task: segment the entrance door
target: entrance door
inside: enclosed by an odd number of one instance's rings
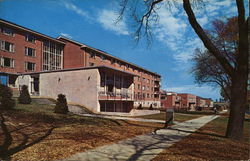
[[[7,78],[9,77],[5,76],[0,76],[0,84],[6,85],[7,87]]]

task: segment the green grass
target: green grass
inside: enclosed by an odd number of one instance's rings
[[[193,119],[198,118],[202,116],[203,116],[205,115],[189,114],[184,114],[178,113],[174,113],[174,121],[182,122]],[[149,115],[141,116],[139,116],[139,118],[150,119],[161,120],[165,120],[166,118],[166,114],[165,112],[161,112],[161,113]]]
[[[31,102],[31,104],[21,104],[17,103],[15,107],[16,110],[20,110],[22,111],[36,113],[40,113],[53,114],[54,110],[54,106],[50,105],[42,105],[35,102]]]

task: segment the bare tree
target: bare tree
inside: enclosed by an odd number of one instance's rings
[[[196,49],[195,52],[194,56],[192,59],[192,60],[194,63],[194,65],[191,71],[193,72],[190,72],[194,75],[196,83],[200,84],[207,84],[217,87],[215,86],[219,86],[220,87],[223,94],[223,97],[225,97],[229,100],[231,100],[230,97],[230,92],[227,88],[231,86],[231,81],[229,77],[225,72],[217,60],[208,50],[202,51],[200,49]]]
[[[229,77],[231,81],[231,94],[230,115],[227,128],[226,136],[231,139],[240,140],[243,138],[243,129],[245,113],[245,109],[247,104],[247,93],[248,67],[249,50],[248,47],[248,25],[249,17],[245,17],[245,9],[243,0],[236,0],[238,15],[238,35],[237,54],[235,57],[235,65],[232,65],[228,59],[225,55],[216,45],[209,36],[200,25],[197,20],[190,3],[190,0],[183,0],[183,7],[188,17],[189,22],[192,27],[210,53],[214,56]],[[159,17],[157,13],[156,9],[163,1],[169,3],[170,0],[146,0],[142,1],[126,0],[121,0],[121,7],[119,19],[123,19],[122,18],[125,12],[129,12],[135,21],[135,25],[137,26],[135,38],[138,39],[142,36],[141,33],[144,33],[147,37],[151,35],[152,28],[151,27],[153,21],[157,21]],[[192,3],[193,4],[202,2],[202,0],[193,0]]]

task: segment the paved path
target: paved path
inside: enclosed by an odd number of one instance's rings
[[[100,160],[103,161],[112,161],[117,160],[115,161],[126,160],[131,161],[135,160],[142,161],[147,161],[152,159],[158,154],[168,147],[179,141],[186,136],[187,136],[201,127],[219,116],[213,115],[208,115],[210,116],[205,116],[195,119],[180,123],[171,127],[170,129],[163,129],[159,130],[154,134],[149,134],[137,136],[132,138],[128,139],[109,145],[99,147],[95,149],[73,155],[73,156],[64,160],[67,161],[96,161]]]

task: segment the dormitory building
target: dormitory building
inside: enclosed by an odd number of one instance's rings
[[[111,55],[105,52],[65,37],[54,38],[2,19],[0,19],[0,72],[0,83],[7,85],[15,91],[19,91],[22,85],[27,85],[31,95],[50,98],[56,98],[59,93],[65,94],[69,102],[85,106],[93,112],[130,112],[131,109],[138,106],[159,108],[161,106],[160,99],[160,87],[161,75]]]

